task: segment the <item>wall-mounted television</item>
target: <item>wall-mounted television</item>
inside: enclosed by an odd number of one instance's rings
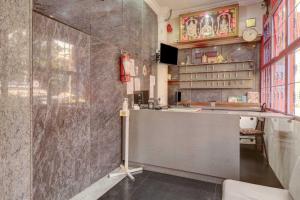
[[[170,46],[171,45],[168,45],[161,43],[160,50],[160,62],[163,63],[173,65],[177,65],[178,55],[178,48]]]

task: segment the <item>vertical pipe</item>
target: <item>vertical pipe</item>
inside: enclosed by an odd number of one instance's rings
[[[129,149],[129,111],[127,111],[128,113],[126,117],[125,115],[125,162],[124,160],[125,164],[124,162],[125,166],[125,169],[128,170],[128,157],[129,151],[128,153]]]

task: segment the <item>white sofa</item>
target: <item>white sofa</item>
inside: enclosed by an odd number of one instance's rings
[[[300,200],[300,157],[298,157],[296,164],[293,170],[289,185],[289,190],[284,189],[280,189],[252,184],[238,181],[230,180],[225,180],[223,184],[223,195],[222,200]]]

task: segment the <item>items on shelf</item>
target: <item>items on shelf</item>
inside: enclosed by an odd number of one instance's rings
[[[224,58],[219,52],[218,55],[216,59],[216,62],[219,63],[223,63],[224,62]]]
[[[247,103],[247,96],[243,95],[241,96],[229,96],[228,98],[228,102],[231,103]]]
[[[185,65],[179,67],[179,76],[180,74],[179,80],[180,88],[184,89],[193,88],[241,88],[239,89],[253,88],[254,79],[254,70],[253,65],[254,65],[253,61],[246,61],[242,62],[222,63],[208,63],[204,64],[204,63],[196,65]]]
[[[206,53],[207,57],[207,63],[217,63],[217,51],[210,51]]]
[[[259,103],[259,92],[247,92],[247,95],[248,103]]]
[[[208,58],[205,53],[204,53],[202,57],[202,63],[207,63],[208,62]]]
[[[186,63],[187,65],[191,64],[191,60],[190,56],[186,56]]]
[[[225,60],[222,54],[216,50],[213,50],[205,51],[201,49],[197,48],[198,49],[193,49],[192,54],[192,63],[189,64],[205,64],[207,63],[212,64],[217,63],[221,63],[225,62]],[[188,65],[188,62],[184,63],[184,64]],[[214,49],[216,49],[215,47]]]

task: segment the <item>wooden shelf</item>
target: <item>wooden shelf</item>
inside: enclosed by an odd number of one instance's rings
[[[229,72],[233,72],[248,71],[254,71],[254,69],[242,69],[240,70],[230,70],[218,71],[214,71],[200,72],[179,72],[179,74],[195,74],[210,73],[218,73]]]
[[[177,65],[180,67],[189,67],[200,66],[215,65],[231,64],[245,63],[254,62],[254,60],[249,60],[245,61],[240,61],[230,62],[214,63],[207,63],[195,64],[181,65]]]
[[[226,102],[216,102],[216,106],[213,108],[219,108],[217,107],[226,108],[254,108],[258,110],[260,110],[260,104],[258,103],[246,103],[240,102],[236,103]],[[179,102],[179,105],[186,105],[201,106],[205,106],[210,107],[210,103],[208,102],[192,102],[189,100],[181,100],[183,101]]]
[[[248,86],[243,87],[227,86],[214,87],[214,88],[208,86],[206,87],[180,87],[180,90],[190,90],[205,89],[252,89],[252,87],[246,87]]]
[[[196,80],[182,80],[177,82],[200,82],[215,81],[233,81],[248,80],[252,80],[252,78],[244,78],[238,79],[239,78],[235,79],[210,79]]]
[[[227,45],[232,44],[236,44],[247,43],[251,44],[260,42],[262,38],[262,37],[260,34],[254,41],[250,42],[245,41],[242,37],[234,37],[224,38],[214,39],[202,41],[184,42],[178,42],[169,44],[176,47],[179,49],[184,49],[197,48],[201,48],[213,46]]]
[[[171,85],[179,84],[180,81],[178,80],[168,80],[168,84]]]

